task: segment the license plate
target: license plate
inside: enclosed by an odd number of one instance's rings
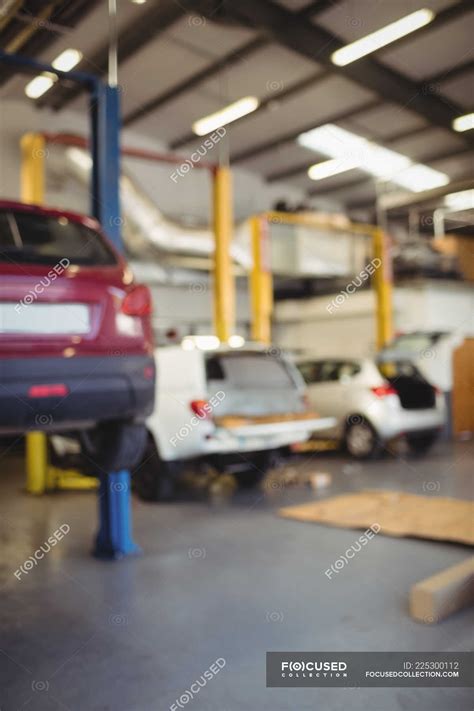
[[[84,334],[90,332],[90,312],[88,305],[75,303],[65,304],[32,304],[26,305],[10,303],[1,303],[0,308],[0,333],[49,335],[60,334]]]

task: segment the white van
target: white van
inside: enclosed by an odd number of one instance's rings
[[[184,461],[205,459],[219,468],[230,469],[242,486],[252,486],[259,482],[268,468],[272,453],[295,443],[307,440],[313,432],[331,427],[334,423],[334,418],[321,419],[308,411],[304,380],[294,365],[277,350],[247,347],[238,349],[222,348],[211,351],[171,346],[155,350],[157,372],[155,409],[147,421],[149,444],[142,462],[133,473],[134,487],[139,496],[147,500],[158,500],[172,497],[177,474]]]

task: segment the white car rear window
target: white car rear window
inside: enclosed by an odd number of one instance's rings
[[[243,389],[295,388],[295,384],[287,367],[281,359],[268,355],[242,353],[238,354],[214,356],[207,361],[207,374],[208,380],[224,380],[233,386]]]

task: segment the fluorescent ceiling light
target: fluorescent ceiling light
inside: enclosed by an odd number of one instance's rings
[[[193,132],[200,136],[205,135],[218,128],[228,124],[256,110],[259,105],[258,97],[249,96],[241,99],[218,111],[210,115],[198,120],[192,124],[192,128]]]
[[[445,174],[423,165],[415,163],[408,157],[372,142],[367,139],[352,133],[333,124],[328,124],[299,135],[297,142],[304,147],[327,156],[333,160],[314,165],[308,170],[309,177],[316,180],[324,178],[356,167],[378,178],[389,180],[415,192],[445,185],[449,182],[449,177]]]
[[[45,72],[31,80],[25,87],[25,93],[29,98],[33,99],[37,99],[50,89],[53,84],[57,81],[57,76],[53,74]]]
[[[467,190],[461,191],[449,194],[445,196],[445,202],[446,206],[454,211],[461,211],[465,210],[474,209],[474,189]]]
[[[408,34],[430,23],[434,19],[435,14],[432,10],[424,8],[414,12],[374,32],[351,43],[335,51],[331,57],[333,63],[339,66],[344,66],[383,47]]]
[[[452,125],[455,131],[461,132],[469,130],[474,128],[474,112],[459,117],[454,120]]]
[[[313,180],[320,180],[355,168],[359,165],[353,161],[336,158],[312,165],[308,170],[308,176]]]
[[[69,71],[80,62],[83,56],[81,52],[78,50],[70,48],[65,50],[59,55],[56,58],[52,63],[52,66],[56,69],[66,72]]]
[[[139,5],[145,4],[146,0],[132,0],[132,3]]]
[[[367,139],[352,133],[333,124],[327,124],[318,128],[302,134],[297,139],[300,145],[338,160],[344,169],[348,169],[358,167],[378,177],[386,177],[411,165],[410,159],[396,152],[373,143]],[[344,168],[344,162],[348,167]]]
[[[391,180],[401,186],[414,192],[419,192],[432,189],[443,186],[448,184],[450,180],[447,175],[422,164],[413,164],[412,166],[394,176]]]

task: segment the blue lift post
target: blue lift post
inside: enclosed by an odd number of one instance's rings
[[[92,177],[91,183],[92,213],[99,221],[119,251],[124,251],[121,229],[122,221],[120,215],[120,98],[118,89],[97,81],[91,95],[91,131]],[[101,558],[116,559],[139,553],[141,549],[133,542],[131,530],[131,477],[128,469],[116,472],[106,473],[100,475],[99,502],[100,525],[95,544],[94,555]]]
[[[124,251],[121,228],[119,189],[120,173],[120,104],[118,88],[109,86],[93,75],[81,72],[62,72],[47,64],[19,55],[10,54],[0,51],[0,62],[33,73],[49,72],[69,81],[75,81],[85,85],[90,90],[90,126],[92,163],[91,186],[91,214],[98,219],[117,249]],[[99,492],[99,530],[96,537],[93,553],[97,557],[105,559],[117,559],[139,553],[140,549],[133,541],[131,529],[131,479],[129,470],[101,474]]]

